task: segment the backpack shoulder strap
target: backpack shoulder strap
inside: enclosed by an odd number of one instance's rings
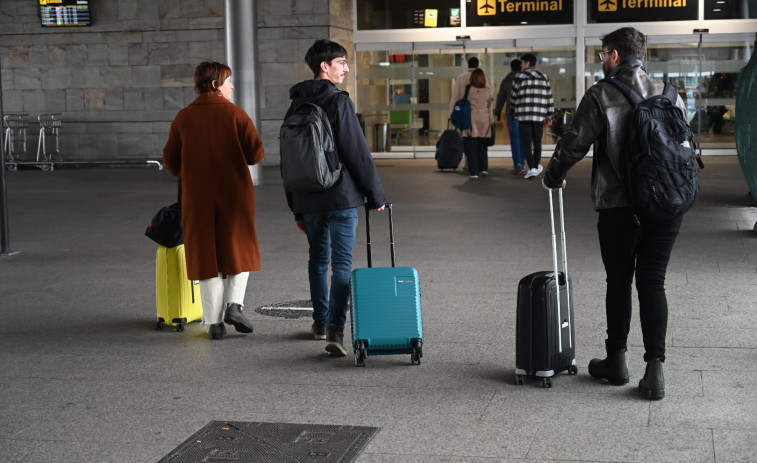
[[[640,93],[634,88],[630,85],[626,83],[621,80],[614,78],[604,78],[599,82],[605,82],[610,84],[619,89],[634,106],[636,106],[643,102],[644,100]]]
[[[465,93],[464,94],[463,99],[468,99],[468,95],[472,84],[467,84],[469,85],[466,85]]]
[[[671,104],[675,105],[677,101],[678,92],[676,87],[666,81],[663,92],[663,97],[669,100]]]

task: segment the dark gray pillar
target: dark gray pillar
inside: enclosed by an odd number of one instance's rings
[[[259,132],[261,133],[259,92],[258,88],[259,72],[257,45],[257,0],[244,1],[234,0],[225,0],[225,38],[228,63],[232,70],[233,75],[232,79],[235,87],[233,99],[234,103],[246,110],[250,116]],[[260,183],[261,171],[258,165],[249,167],[255,186]]]
[[[4,136],[5,128],[3,122],[2,91],[2,77],[0,68],[0,158],[0,255],[10,254],[10,246],[9,229],[7,205],[7,191],[5,175],[6,167],[5,163],[4,140]]]

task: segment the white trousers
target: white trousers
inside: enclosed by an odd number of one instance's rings
[[[226,306],[231,303],[236,303],[242,305],[245,295],[249,272],[245,272],[235,275],[227,275],[224,280],[222,273],[217,277],[199,281],[203,308],[203,324],[208,325],[222,322]]]

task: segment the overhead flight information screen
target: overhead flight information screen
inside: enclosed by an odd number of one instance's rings
[[[41,26],[87,26],[91,25],[89,2],[88,0],[39,0],[41,20]]]

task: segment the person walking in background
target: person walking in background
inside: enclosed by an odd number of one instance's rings
[[[254,188],[248,166],[259,163],[264,158],[264,147],[253,122],[245,111],[231,102],[234,86],[231,81],[232,71],[227,65],[213,61],[199,63],[195,70],[195,90],[198,96],[191,104],[178,113],[171,125],[168,140],[163,150],[163,160],[167,169],[182,180],[182,218],[188,279],[199,280],[203,310],[203,323],[207,325],[211,339],[221,339],[226,333],[224,322],[234,326],[238,332],[249,333],[253,331],[252,325],[242,312],[249,272],[260,269],[259,250],[255,227]]]
[[[464,98],[466,86],[470,83],[470,77],[473,71],[479,68],[479,59],[476,57],[472,57],[467,60],[468,70],[458,76],[455,80],[453,87],[450,101],[448,114],[452,114],[456,102]],[[467,159],[468,153],[465,147],[463,147],[463,152],[466,159],[464,163],[464,168],[467,168]]]
[[[477,179],[481,175],[488,176],[488,141],[491,134],[491,116],[492,90],[488,84],[483,70],[475,68],[470,77],[470,90],[468,96],[471,106],[471,128],[463,131],[464,150],[468,159],[468,170],[470,179]]]
[[[514,78],[510,97],[512,101],[514,119],[518,121],[521,146],[529,168],[524,178],[532,178],[541,174],[543,170],[541,163],[542,143],[544,124],[551,127],[554,107],[550,80],[548,76],[535,68],[536,64],[536,57],[531,53],[521,56],[522,70]]]
[[[472,57],[467,60],[468,70],[458,76],[455,80],[453,87],[450,101],[448,114],[452,113],[456,102],[463,98],[466,86],[470,83],[470,78],[473,71],[479,68],[479,61],[477,57]]]
[[[664,397],[664,380],[662,366],[665,359],[665,346],[668,316],[668,306],[664,284],[668,262],[682,222],[681,216],[662,222],[653,222],[634,213],[622,177],[628,157],[627,125],[632,105],[618,88],[602,81],[589,88],[579,104],[571,125],[559,141],[542,181],[546,188],[564,187],[566,172],[594,146],[591,190],[594,206],[598,213],[598,238],[606,275],[606,316],[607,322],[606,359],[591,359],[588,368],[590,375],[616,385],[629,383],[629,375],[625,356],[632,312],[632,285],[635,276],[639,302],[639,312],[645,352],[646,369],[638,388],[643,397],[657,401]],[[634,88],[645,98],[662,94],[664,83],[648,76],[642,62],[646,53],[646,37],[632,27],[623,27],[602,37],[602,51],[598,54],[606,77],[621,80]],[[675,104],[685,115],[687,110],[679,95]]]
[[[333,129],[337,153],[342,166],[340,179],[330,189],[315,193],[286,192],[287,202],[294,215],[296,226],[307,235],[309,246],[308,272],[314,319],[311,329],[314,339],[326,339],[326,351],[333,356],[346,356],[346,351],[343,345],[344,327],[348,310],[350,277],[352,269],[352,257],[358,220],[358,207],[366,204],[370,209],[384,210],[385,194],[377,170],[359,123],[354,107],[346,91],[333,93],[349,71],[346,49],[338,43],[325,39],[316,41],[306,53],[305,61],[314,74],[314,79],[301,82],[289,89],[292,102],[287,117],[300,103],[311,102],[318,104],[324,109]],[[329,261],[332,269],[330,292],[327,280]]]
[[[521,69],[521,61],[517,59],[513,59],[510,63],[511,71],[502,81],[500,85],[494,111],[494,116],[497,121],[501,121],[502,109],[505,108],[505,119],[508,132],[509,132],[513,164],[512,174],[517,174],[524,171],[525,159],[521,145],[518,120],[513,117],[514,110],[510,96],[512,85],[514,78]]]

